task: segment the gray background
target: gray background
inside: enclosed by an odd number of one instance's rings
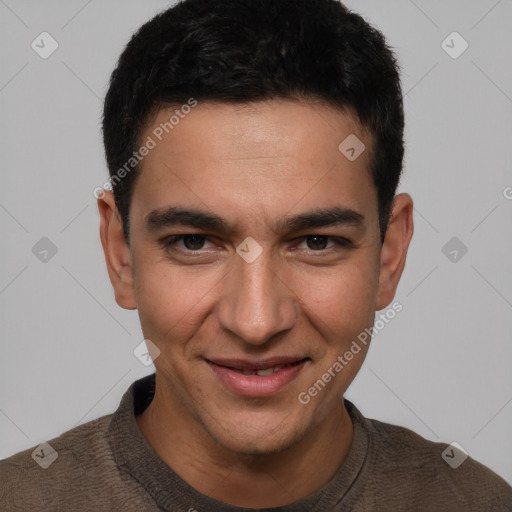
[[[366,415],[409,427],[430,440],[459,443],[476,459],[482,461],[512,483],[512,356],[512,237],[512,206],[511,143],[512,70],[510,64],[512,4],[511,0],[452,1],[351,1],[346,3],[382,30],[397,52],[403,72],[407,129],[405,176],[400,190],[410,192],[415,200],[416,229],[406,269],[396,297],[404,310],[375,337],[367,361],[347,395]],[[132,352],[143,338],[136,313],[117,307],[106,270],[98,234],[99,217],[92,191],[107,178],[100,131],[102,99],[116,59],[135,28],[169,4],[163,0],[70,1],[0,0],[0,40],[3,51],[0,72],[1,165],[0,224],[3,234],[0,297],[2,329],[0,369],[0,459],[43,442],[75,426],[115,410],[124,391],[136,379],[154,370],[141,364]],[[48,31],[60,46],[48,59],[42,59],[30,46],[42,31]],[[470,44],[467,50],[454,60],[440,44],[455,30]],[[46,236],[58,250],[43,263],[31,249]],[[462,48],[460,39],[447,39],[453,54]],[[456,246],[441,250],[452,237],[457,237]],[[469,249],[462,257],[461,242]]]

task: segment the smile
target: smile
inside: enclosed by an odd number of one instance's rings
[[[291,382],[296,379],[306,364],[311,359],[307,358],[275,358],[275,360],[261,361],[257,363],[240,360],[207,360],[208,364],[222,384],[230,391],[240,396],[253,397],[262,397],[275,395]]]

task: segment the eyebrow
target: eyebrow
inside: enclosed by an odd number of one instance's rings
[[[153,232],[175,226],[188,226],[203,230],[209,230],[221,233],[233,233],[237,231],[234,225],[230,223],[220,216],[203,210],[169,206],[162,209],[153,210],[146,216],[144,224],[148,231]],[[333,207],[334,208],[318,209],[281,219],[275,224],[274,231],[279,232],[289,232],[304,231],[317,228],[347,225],[359,227],[365,225],[365,217],[351,208]]]
[[[152,211],[146,216],[145,223],[147,231],[156,231],[166,227],[172,227],[178,225],[196,227],[194,228],[224,232],[232,231],[232,227],[224,219],[217,215],[206,212],[201,210],[177,207],[170,207],[162,209],[157,209]]]
[[[330,227],[347,225],[358,226],[364,225],[365,219],[363,215],[350,208],[334,207],[335,208],[319,209],[285,218],[277,222],[275,230],[283,232],[303,231],[316,228]]]

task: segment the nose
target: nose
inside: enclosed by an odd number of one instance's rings
[[[297,303],[292,289],[278,273],[277,268],[272,268],[272,256],[265,251],[253,262],[249,263],[237,255],[233,268],[226,277],[223,292],[217,310],[218,319],[220,326],[236,335],[246,343],[255,346],[259,346],[264,344],[280,332],[290,330],[296,322],[297,308]]]

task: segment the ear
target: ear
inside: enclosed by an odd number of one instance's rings
[[[400,194],[395,197],[390,220],[383,244],[381,248],[380,262],[379,285],[376,308],[377,311],[383,309],[389,305],[395,296],[396,290],[405,265],[408,248],[413,234],[413,202],[411,198],[408,194]]]
[[[133,274],[131,252],[124,237],[121,218],[116,206],[113,193],[105,190],[98,199],[98,206],[100,217],[100,236],[106,262],[108,272],[115,294],[115,299],[119,306],[125,309],[136,309],[136,303],[133,284]]]

